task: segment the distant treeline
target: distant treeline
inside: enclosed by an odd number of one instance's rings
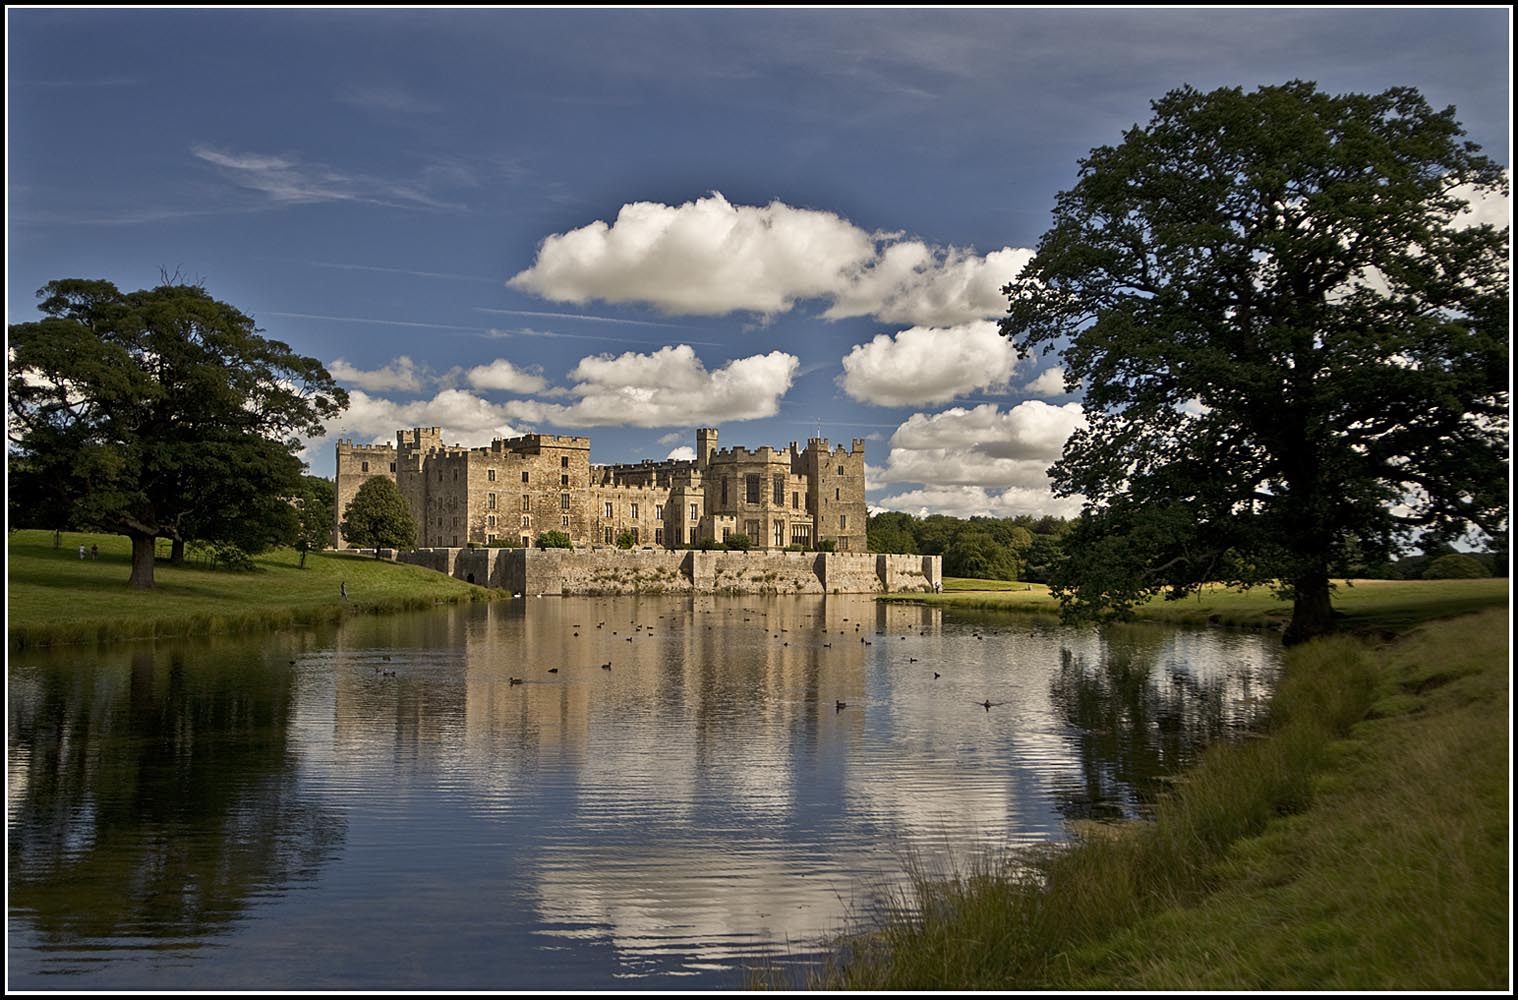
[[[1010,518],[973,517],[968,520],[944,515],[931,515],[919,518],[905,513],[886,512],[871,516],[868,525],[868,543],[870,551],[942,556],[944,576],[1048,583],[1049,570],[1062,554],[1061,540],[1071,525],[1064,519],[1052,516],[1021,515]]]
[[[1022,515],[1001,519],[986,517],[958,518],[945,515],[914,516],[906,513],[886,512],[871,516],[868,523],[869,551],[942,556],[944,576],[1048,583],[1050,571],[1063,555],[1062,540],[1073,523],[1059,517]],[[1352,563],[1336,567],[1336,575],[1365,579],[1433,579],[1503,577],[1508,576],[1508,554],[1505,537],[1498,548],[1483,552],[1461,552],[1449,546],[1434,546],[1427,552],[1375,565]]]

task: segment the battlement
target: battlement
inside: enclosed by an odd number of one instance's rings
[[[396,449],[394,444],[388,443],[378,444],[374,443],[366,444],[356,444],[353,439],[340,438],[337,442],[337,448],[340,454],[345,452],[354,453],[394,453]]]

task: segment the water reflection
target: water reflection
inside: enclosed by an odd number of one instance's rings
[[[1071,727],[1080,765],[1080,781],[1063,789],[1061,809],[1069,819],[1108,820],[1147,815],[1167,780],[1191,764],[1202,747],[1254,725],[1275,678],[1276,662],[1257,642],[1218,642],[1229,637],[1215,632],[1181,632],[1149,625],[1118,625],[1104,629],[1094,648],[1078,653],[1068,645],[1060,649],[1060,668],[1050,682],[1051,702]]]
[[[1012,846],[1066,837],[1066,819],[1141,808],[1155,775],[1173,773],[1203,741],[1249,719],[1271,679],[1275,651],[1257,636],[1159,631],[1070,631],[1044,622],[1002,621],[849,597],[543,599],[349,622],[335,629],[243,643],[180,644],[89,665],[39,653],[10,671],[12,985],[66,967],[87,987],[372,987],[509,988],[636,985],[736,986],[744,963],[803,953],[904,881],[905,865],[943,869]],[[193,962],[153,963],[122,944],[216,942]]]
[[[69,973],[123,951],[146,950],[163,962],[229,932],[249,907],[311,879],[342,840],[342,820],[300,790],[285,730],[292,696],[289,671],[256,660],[192,662],[185,649],[159,656],[144,647],[102,663],[68,669],[11,671],[8,687],[8,846],[11,916],[22,917],[32,946],[43,952],[38,973]],[[83,956],[67,949],[86,943],[103,953]]]

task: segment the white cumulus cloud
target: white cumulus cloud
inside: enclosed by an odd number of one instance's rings
[[[999,315],[1007,308],[1000,289],[1019,272],[1034,252],[1009,246],[982,256],[966,248],[936,247],[895,234],[870,233],[833,212],[793,207],[777,200],[763,206],[734,205],[717,192],[679,205],[645,202],[624,204],[611,224],[601,220],[544,239],[531,266],[511,278],[510,286],[551,300],[581,304],[594,300],[646,304],[670,314],[720,315],[744,311],[772,315],[788,311],[799,301],[815,299],[827,302],[826,319],[871,315],[885,322],[945,327]]]
[[[844,285],[849,274],[872,259],[875,245],[869,235],[833,213],[795,208],[778,201],[762,207],[733,205],[716,193],[678,206],[643,201],[624,205],[611,226],[602,221],[544,239],[532,266],[511,279],[510,286],[556,301],[583,303],[593,300],[648,303],[666,313],[719,315],[739,310],[771,314],[788,311],[797,299],[823,296]]]
[[[1000,290],[1033,258],[1033,250],[1005,247],[982,257],[964,248],[934,249],[919,241],[903,241],[886,246],[876,260],[837,295],[824,316],[830,320],[869,314],[882,321],[938,326],[957,325],[1007,312],[1007,300]]]
[[[867,344],[856,345],[842,361],[844,373],[838,380],[845,392],[855,400],[885,406],[923,405],[944,402],[975,391],[1006,385],[1018,360],[1012,343],[999,335],[996,322],[983,320],[952,327],[913,327],[893,335],[880,334]]]
[[[1060,455],[1070,433],[1084,423],[1080,406],[1074,402],[1060,406],[1030,399],[1005,411],[989,403],[969,409],[956,407],[935,414],[915,413],[892,434],[886,466],[872,471],[869,485],[920,484],[919,488],[871,502],[886,508],[914,512],[924,509],[963,516],[982,514],[1052,513],[1067,516],[1079,510],[1080,498],[1056,499],[1051,493],[1046,471]]]
[[[973,516],[986,516],[1002,518],[1020,515],[1051,515],[1068,518],[1078,515],[1081,508],[1080,497],[1055,498],[1046,490],[1024,487],[1010,487],[995,493],[977,486],[953,486],[912,490],[871,502],[872,508],[904,512],[920,516],[937,513],[966,518]]]
[[[1057,366],[1046,370],[1024,386],[1025,391],[1041,396],[1049,397],[1066,395],[1065,380],[1065,374],[1062,368]]]
[[[432,378],[431,373],[419,366],[409,356],[401,355],[383,367],[371,370],[360,369],[341,358],[334,360],[328,367],[330,373],[338,380],[372,391],[398,390],[414,392],[420,390],[424,382]]]
[[[520,400],[503,404],[507,412],[519,419],[568,427],[619,425],[646,427],[702,425],[772,416],[777,412],[779,399],[790,387],[800,362],[795,356],[778,351],[733,360],[710,372],[689,345],[676,345],[647,354],[600,355],[583,358],[568,376],[573,383],[567,394],[577,399],[569,405]]]
[[[340,420],[341,435],[362,441],[393,442],[397,431],[414,427],[440,426],[446,443],[476,446],[488,444],[495,437],[516,437],[522,433],[507,414],[504,407],[460,389],[446,389],[429,399],[401,403],[356,390],[350,393],[349,407]]]
[[[524,394],[540,393],[548,388],[548,384],[537,371],[518,368],[506,359],[502,358],[468,370],[466,380],[475,388],[485,390],[498,390]]]
[[[689,446],[676,447],[666,456],[666,460],[694,461],[697,457],[694,447]]]

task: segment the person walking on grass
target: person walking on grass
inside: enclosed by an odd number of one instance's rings
[[[346,583],[345,580],[340,582],[340,596],[343,601],[348,601],[348,595],[346,589]]]

